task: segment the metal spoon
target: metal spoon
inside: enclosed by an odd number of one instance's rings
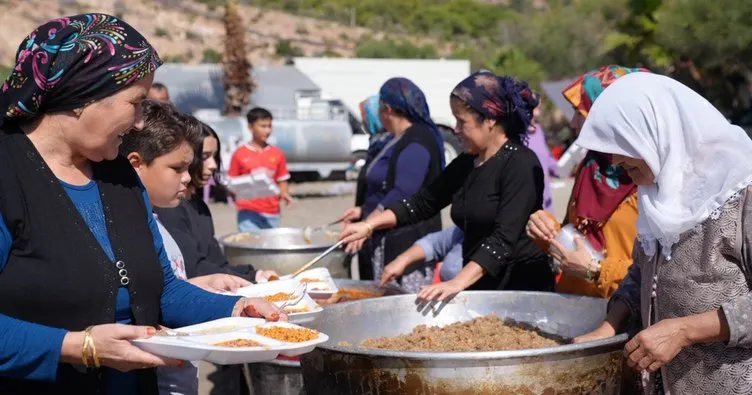
[[[291,278],[293,278],[304,271],[308,269],[322,259],[327,255],[344,244],[344,240],[340,240],[335,244],[330,247],[322,253],[307,263],[290,275]]]
[[[293,292],[293,296],[302,288],[299,295],[294,298],[286,301],[277,307],[281,308],[279,309],[283,309],[288,306],[293,306],[298,304],[305,297],[307,290],[307,283],[301,283]]]
[[[326,228],[337,224],[343,222],[343,217],[337,220],[324,225],[319,226],[315,227],[310,227],[308,226],[303,229],[303,237],[304,241],[308,244],[312,244],[312,236],[314,232],[318,232],[323,230]]]

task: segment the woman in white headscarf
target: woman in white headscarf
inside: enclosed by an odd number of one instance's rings
[[[577,141],[584,148],[612,154],[614,163],[624,168],[638,186],[639,215],[637,244],[634,249],[634,264],[610,302],[607,319],[598,329],[574,340],[581,342],[612,336],[622,329],[630,315],[641,318],[644,329],[624,346],[628,365],[643,372],[646,393],[699,394],[752,394],[752,260],[752,192],[748,189],[752,181],[752,142],[741,128],[730,124],[711,104],[687,87],[668,77],[645,73],[636,73],[621,78],[602,94],[593,107]]]

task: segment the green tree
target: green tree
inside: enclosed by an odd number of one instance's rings
[[[203,53],[202,58],[202,62],[205,63],[221,63],[223,58],[222,54],[214,50],[215,49],[207,48]]]
[[[306,0],[256,0],[256,4],[265,7],[275,8],[299,14],[332,20],[349,25],[353,20],[356,25],[374,29],[405,33],[432,34],[445,39],[455,39],[461,36],[475,38],[484,37],[501,21],[508,18],[514,13],[509,7],[470,0]]]
[[[393,40],[364,40],[359,42],[356,48],[356,56],[362,58],[378,58],[427,59],[440,58],[435,47],[429,44],[417,45],[407,41],[398,42]]]
[[[521,49],[512,47],[501,48],[488,65],[488,68],[495,73],[501,75],[507,75],[527,81],[535,90],[539,89],[540,83],[544,81],[546,74],[543,66],[526,56]]]
[[[277,56],[288,58],[293,57],[304,56],[303,50],[293,44],[290,40],[279,40],[276,44],[275,52]]]
[[[698,0],[666,0],[663,5],[655,14],[658,22],[655,33],[655,40],[681,61],[673,62],[671,72],[690,80],[689,74],[694,74],[699,80],[698,90],[717,106],[729,114],[732,118],[748,112],[750,108],[750,94],[749,85],[752,80],[752,32],[749,22],[752,18],[752,2],[746,1],[720,0],[709,2]]]
[[[546,10],[518,16],[514,23],[505,24],[501,31],[502,42],[521,49],[526,56],[543,66],[550,78],[560,78],[569,77],[611,61],[602,41],[616,26],[615,15],[627,13],[626,5],[617,1],[612,3],[589,0],[574,3],[573,5],[555,5]]]

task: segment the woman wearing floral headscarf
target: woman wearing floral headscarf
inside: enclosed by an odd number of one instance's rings
[[[445,207],[452,203],[451,216],[455,223],[465,234],[462,248],[464,267],[457,276],[448,281],[425,288],[418,294],[418,298],[443,300],[465,289],[486,290],[512,289],[517,290],[552,290],[554,277],[549,258],[535,246],[525,233],[525,224],[530,214],[541,208],[543,192],[543,171],[535,153],[525,146],[527,132],[537,100],[527,83],[488,72],[476,72],[458,84],[451,94],[450,102],[453,113],[457,121],[456,132],[466,151],[456,158],[435,181],[409,198],[394,202],[383,212],[346,227],[341,236],[347,243],[369,238],[375,230],[404,226],[433,217]]]
[[[595,151],[588,151],[576,174],[574,187],[567,210],[565,223],[572,223],[584,235],[594,248],[604,253],[605,258],[601,262],[594,261],[583,245],[581,240],[576,251],[568,250],[554,239],[561,226],[548,211],[539,210],[531,216],[527,227],[529,236],[556,259],[562,272],[557,288],[558,292],[601,297],[608,297],[616,290],[632,261],[631,255],[636,233],[637,207],[636,187],[626,173],[611,162],[611,156]],[[633,72],[649,72],[645,69],[632,69],[609,65],[582,75],[561,93],[574,106],[575,114],[569,125],[577,135],[594,102],[606,88],[620,77]]]
[[[366,191],[362,205],[345,211],[344,217],[350,221],[377,215],[390,205],[413,194],[422,186],[427,185],[439,175],[444,167],[443,142],[437,126],[433,123],[423,92],[410,80],[403,78],[392,78],[383,84],[379,93],[378,115],[381,123],[390,136],[365,167]],[[441,229],[440,215],[435,215],[402,229],[379,232],[365,246],[363,253],[359,254],[360,279],[380,279],[385,263],[393,260],[423,236]],[[397,280],[406,291],[417,292],[423,286],[432,283],[434,268],[427,264],[413,269]],[[363,241],[357,241],[345,247],[348,252],[356,252],[364,246]]]
[[[209,293],[175,278],[144,189],[127,159],[117,155],[122,136],[143,126],[141,103],[145,98],[161,59],[142,35],[123,21],[101,13],[58,18],[38,27],[20,46],[15,67],[0,91],[0,270],[0,394],[157,394],[155,367],[181,363],[152,355],[133,346],[129,341],[154,335],[157,324],[177,327],[232,315],[261,314],[271,319],[286,317],[275,306],[262,300],[237,298]]]

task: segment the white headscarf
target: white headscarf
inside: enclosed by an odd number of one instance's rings
[[[678,242],[681,234],[717,214],[721,206],[752,182],[752,142],[743,129],[729,123],[725,117],[706,100],[686,86],[668,77],[649,73],[633,73],[620,78],[601,94],[593,105],[576,143],[587,149],[645,160],[655,177],[655,184],[638,187],[639,217],[637,223],[639,240],[648,256],[655,255],[656,241],[661,244],[663,256],[670,258],[672,246]]]

